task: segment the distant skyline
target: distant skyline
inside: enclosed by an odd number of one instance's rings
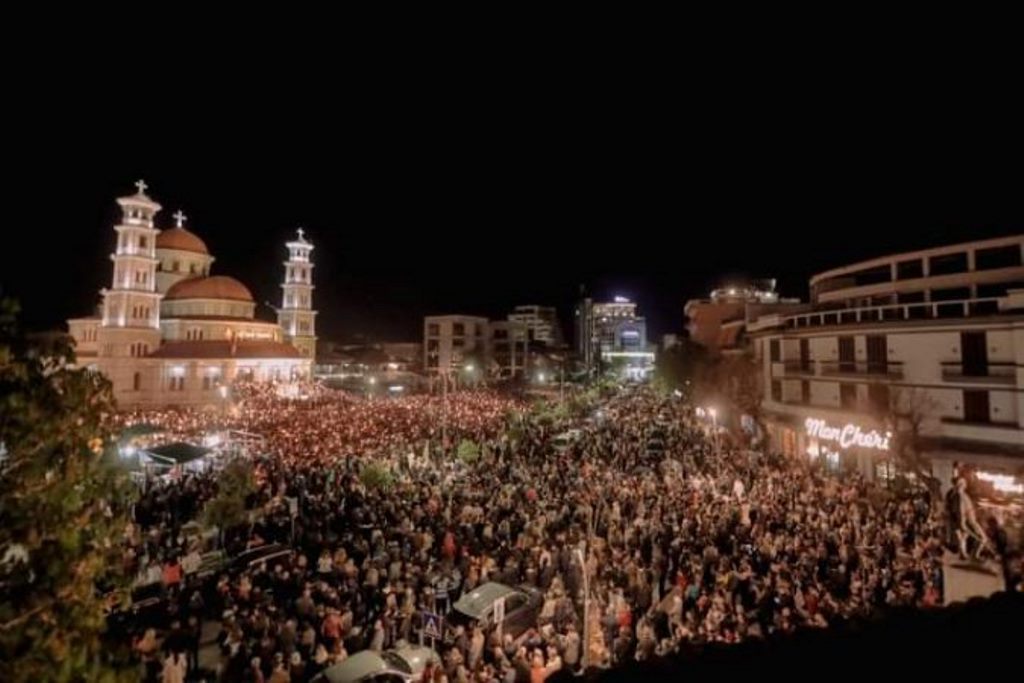
[[[595,94],[548,93],[544,102],[526,93],[514,101],[499,87],[477,93],[424,91],[414,107],[399,104],[399,96],[318,98],[315,88],[274,98],[251,82],[227,95],[212,81],[185,106],[168,106],[165,97],[141,107],[112,106],[112,93],[89,92],[69,75],[17,102],[6,166],[16,171],[9,182],[0,261],[0,288],[21,300],[27,326],[53,329],[69,317],[87,314],[110,279],[116,197],[133,191],[133,181],[143,177],[164,207],[158,226],[169,228],[179,207],[216,257],[212,273],[235,276],[250,287],[257,301],[279,304],[285,241],[301,225],[314,243],[317,325],[321,338],[419,339],[423,315],[453,313],[502,316],[517,304],[557,305],[566,335],[572,335],[571,311],[582,283],[599,298],[621,295],[632,298],[650,322],[650,337],[683,330],[683,305],[734,274],[777,279],[781,295],[807,299],[807,278],[815,272],[888,253],[1024,232],[1024,146],[1019,121],[1001,123],[989,108],[970,114],[905,109],[866,100],[807,117],[808,96],[797,89],[773,94],[775,106],[753,110],[728,92],[688,107],[665,100],[653,89],[588,107]],[[69,110],[68,92],[82,98]]]

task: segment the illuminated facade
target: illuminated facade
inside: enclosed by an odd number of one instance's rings
[[[315,319],[316,313],[312,308],[312,272],[313,266],[310,255],[314,247],[304,236],[304,231],[300,228],[297,232],[297,239],[286,244],[289,254],[289,260],[285,262],[285,279],[283,285],[282,307],[278,311],[278,322],[286,334],[286,340],[294,346],[306,358],[315,359],[316,340],[315,329]]]
[[[947,485],[955,462],[964,463],[1003,485],[998,477],[1020,472],[1024,465],[1024,234],[889,256],[828,271],[810,279],[812,306],[802,311],[763,316],[749,325],[764,381],[764,411],[774,449],[798,457],[824,458],[833,464],[857,467],[868,476],[891,474],[889,431],[897,419],[905,430],[910,417],[919,422],[919,450],[929,458],[934,475]]]
[[[111,286],[101,291],[101,315],[68,320],[69,332],[75,342],[77,363],[104,373],[112,383],[114,395],[121,407],[214,404],[225,401],[228,384],[238,377],[261,380],[288,380],[310,374],[312,358],[292,344],[278,324],[255,319],[256,305],[249,290],[235,278],[209,274],[213,260],[202,240],[184,227],[185,217],[180,211],[175,215],[176,227],[162,231],[155,227],[155,217],[162,207],[145,194],[146,186],[141,180],[134,195],[117,199],[123,215],[114,229],[117,236]]]
[[[603,370],[612,370],[625,379],[641,380],[647,378],[653,368],[654,352],[648,347],[645,318],[636,314],[636,304],[623,297],[616,297],[612,302],[596,303],[587,297],[580,303],[576,311],[577,337],[577,350],[588,371]]]

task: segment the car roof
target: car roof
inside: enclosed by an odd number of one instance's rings
[[[429,660],[441,661],[436,653],[429,647],[417,646],[408,646],[401,648],[396,648],[392,652],[406,661],[412,670],[413,674],[418,674],[422,672]]]
[[[499,598],[506,597],[519,591],[506,585],[494,582],[489,582],[460,597],[453,607],[463,613],[473,617],[482,616],[493,604]]]
[[[385,670],[388,666],[379,654],[370,650],[366,650],[354,654],[339,663],[324,670],[323,677],[330,683],[351,683],[369,675]]]

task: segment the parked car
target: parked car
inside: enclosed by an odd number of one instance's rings
[[[553,441],[555,450],[562,451],[568,448],[574,443],[579,440],[582,434],[581,430],[577,429],[571,429],[556,436]]]
[[[165,590],[162,581],[136,586],[131,589],[127,603],[122,605],[111,605],[107,618],[109,627],[115,632],[127,632],[132,628],[161,628],[166,626],[169,607]]]
[[[283,562],[290,559],[293,554],[293,550],[285,545],[273,543],[248,549],[233,557],[228,563],[228,569],[233,575],[264,562],[270,567],[276,562]]]
[[[313,683],[406,683],[419,680],[428,663],[441,664],[440,658],[435,651],[427,647],[414,647],[413,646],[384,651],[380,653],[368,650],[356,653],[343,661],[325,670],[313,678]]]
[[[463,595],[456,601],[446,619],[447,626],[452,629],[459,625],[469,628],[475,623],[479,623],[486,627],[496,626],[493,620],[495,603],[502,598],[505,602],[505,611],[502,626],[503,632],[516,637],[535,625],[543,605],[543,596],[541,592],[531,587],[514,588],[495,582],[488,582]]]

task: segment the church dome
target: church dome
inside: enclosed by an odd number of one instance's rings
[[[252,295],[246,286],[234,278],[227,276],[212,276],[210,277],[199,277],[183,280],[171,286],[164,295],[164,300],[207,299],[230,300],[253,302]]]
[[[203,240],[193,233],[181,227],[175,227],[161,232],[156,239],[156,249],[172,249],[197,253],[208,255],[209,253]]]

